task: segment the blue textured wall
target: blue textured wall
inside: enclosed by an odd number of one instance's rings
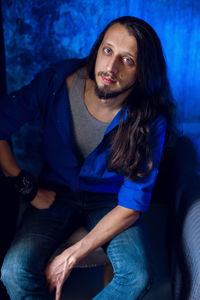
[[[161,40],[168,66],[168,70],[173,93],[178,105],[178,114],[182,128],[186,132],[195,137],[195,142],[200,144],[199,140],[200,130],[200,106],[199,102],[200,88],[200,1],[196,0],[120,0],[116,1],[110,0],[98,0],[94,1],[86,0],[82,1],[64,0],[57,1],[51,0],[31,0],[27,1],[23,0],[2,0],[6,54],[8,90],[11,91],[30,81],[34,74],[41,70],[45,69],[49,63],[68,57],[83,57],[87,55],[96,37],[108,22],[117,17],[124,15],[131,15],[142,18],[151,24],[157,32]]]

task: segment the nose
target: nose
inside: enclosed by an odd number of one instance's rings
[[[113,58],[110,58],[107,64],[107,70],[108,72],[116,74],[118,71],[118,65],[117,58],[115,57],[111,57]]]

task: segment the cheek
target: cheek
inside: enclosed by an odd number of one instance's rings
[[[124,81],[124,80],[128,82],[131,82],[135,80],[135,74],[134,74],[131,72],[122,72],[119,74],[119,78]]]
[[[95,73],[96,77],[101,70],[101,65],[99,63],[99,59],[96,60],[95,69]]]
[[[109,58],[105,57],[101,52],[97,54],[96,62],[95,64],[95,68],[96,72],[103,71],[105,71],[107,64],[107,59]]]
[[[102,60],[102,56],[98,51],[96,59],[96,69],[99,69],[100,65],[101,67]]]
[[[129,81],[131,82],[135,82],[137,76],[135,70],[133,73],[132,71],[129,75]]]

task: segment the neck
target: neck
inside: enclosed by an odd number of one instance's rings
[[[125,93],[118,96],[118,97],[107,99],[101,99],[96,95],[95,90],[95,82],[88,78],[86,80],[86,84],[85,88],[84,97],[85,104],[88,110],[92,116],[101,121],[106,122],[111,122],[115,116],[121,109],[123,105],[124,100],[125,100],[130,92],[130,91],[125,92]]]

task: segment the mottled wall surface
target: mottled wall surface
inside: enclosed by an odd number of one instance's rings
[[[200,106],[199,102],[200,88],[200,1],[196,0],[128,0],[108,1],[100,0],[93,1],[87,0],[62,0],[58,1],[50,0],[31,0],[27,1],[23,0],[2,0],[6,54],[8,90],[11,91],[30,81],[35,73],[46,68],[49,63],[69,57],[82,57],[87,56],[91,47],[97,36],[108,22],[117,17],[124,15],[131,15],[142,18],[151,24],[157,32],[161,40],[168,66],[168,71],[174,96],[178,105],[178,115],[184,131],[196,136],[200,135]]]

